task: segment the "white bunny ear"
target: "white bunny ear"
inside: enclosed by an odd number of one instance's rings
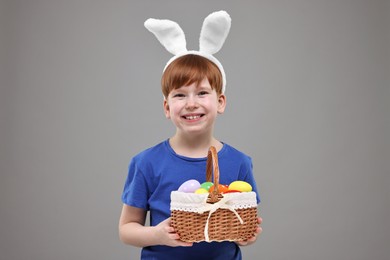
[[[187,51],[186,46],[186,42],[184,33],[180,26],[177,23],[170,20],[162,20],[150,18],[145,21],[144,25],[149,31],[153,33],[163,46],[171,53],[175,55]]]
[[[231,19],[228,13],[224,11],[220,11],[209,14],[204,20],[200,36],[199,43],[199,52],[205,52],[211,54],[218,52],[221,48],[229,32],[231,25]]]

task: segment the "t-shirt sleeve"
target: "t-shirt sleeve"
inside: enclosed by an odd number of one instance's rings
[[[127,205],[148,210],[149,208],[148,203],[149,191],[147,178],[145,177],[142,167],[138,161],[134,157],[130,163],[128,170],[128,175],[124,187],[122,195],[122,202]]]
[[[257,203],[260,203],[260,197],[256,183],[256,181],[253,174],[253,166],[252,159],[249,157],[247,157],[247,159],[243,165],[243,170],[242,168],[244,175],[243,180],[248,183],[251,184],[253,190],[257,195]]]

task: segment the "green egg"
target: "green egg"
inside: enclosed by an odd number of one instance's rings
[[[212,182],[205,182],[201,184],[201,188],[205,189],[205,190],[209,191],[210,187],[214,185],[213,184]]]

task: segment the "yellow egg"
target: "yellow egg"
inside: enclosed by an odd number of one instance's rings
[[[196,194],[204,194],[209,192],[207,190],[203,188],[200,188],[196,190],[195,193]]]
[[[229,190],[237,190],[243,192],[248,192],[252,191],[252,187],[249,183],[242,181],[233,181],[229,186]]]

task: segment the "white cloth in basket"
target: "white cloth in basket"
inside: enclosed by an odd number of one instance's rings
[[[171,202],[170,207],[171,211],[175,210],[192,212],[197,213],[203,213],[209,210],[209,205],[213,205],[206,202],[208,194],[203,194],[187,193],[176,191],[171,191]],[[223,204],[225,204],[233,209],[244,209],[253,207],[257,207],[256,194],[255,192],[244,192],[240,193],[230,193],[222,194],[225,199]]]

